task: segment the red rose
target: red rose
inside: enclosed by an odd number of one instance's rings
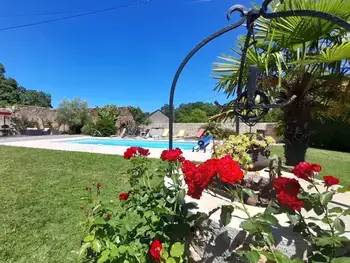
[[[179,160],[183,158],[182,155],[183,152],[178,148],[170,150],[164,150],[161,155],[161,158],[163,161],[168,160],[166,161],[173,162]]]
[[[149,251],[152,257],[156,262],[160,262],[161,258],[161,254],[160,254],[162,249],[162,245],[161,241],[157,240],[154,240],[151,245]]]
[[[329,187],[334,185],[338,185],[340,182],[341,181],[337,178],[332,176],[325,176],[323,177],[325,186]]]
[[[112,216],[112,214],[110,213],[109,214],[108,212],[107,217],[109,220]]]
[[[217,165],[218,159],[211,159],[197,166],[190,161],[186,160],[182,162],[182,171],[185,176],[185,181],[188,187],[187,195],[191,196],[191,197],[199,200],[201,196],[204,189],[206,189],[208,185],[212,182],[213,177],[217,174]]]
[[[138,151],[140,155],[147,156],[150,154],[149,149],[141,148],[143,147],[138,147]]]
[[[277,193],[279,193],[283,191],[288,194],[293,195],[297,195],[300,191],[301,187],[298,181],[295,179],[283,177],[278,177],[273,181],[273,185]]]
[[[312,167],[313,171],[318,173],[321,172],[322,168],[321,165],[317,164],[312,164]]]
[[[138,151],[138,147],[131,147],[127,149],[124,153],[124,159],[128,160],[133,157],[136,156],[136,155]]]
[[[122,192],[119,196],[119,200],[127,200],[129,197],[129,193],[127,192],[123,193]]]
[[[220,175],[222,181],[228,183],[233,184],[243,179],[244,175],[237,162],[234,161],[231,156],[227,155],[219,160],[218,159],[217,170]]]
[[[97,189],[100,190],[102,186],[99,182],[97,185]]]
[[[301,178],[305,180],[310,181],[313,176],[314,176],[314,170],[313,165],[307,162],[301,162],[295,166],[294,169],[294,175],[295,175],[299,178]]]
[[[288,194],[287,192],[283,191],[282,191],[277,195],[277,199],[280,205],[285,207],[290,208],[296,211],[300,211],[302,207],[303,203],[303,200],[300,199],[295,195]]]

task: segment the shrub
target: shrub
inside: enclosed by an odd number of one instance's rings
[[[86,228],[87,234],[84,238],[79,253],[80,260],[87,262],[191,262],[190,246],[194,236],[192,226],[205,227],[203,221],[216,211],[221,209],[220,222],[221,226],[227,226],[230,222],[234,211],[238,209],[245,213],[246,217],[240,225],[242,229],[248,232],[252,238],[248,246],[239,246],[232,253],[250,262],[303,263],[302,259],[291,259],[276,249],[272,228],[280,227],[276,214],[286,214],[294,231],[299,233],[311,243],[307,256],[309,262],[342,262],[349,262],[349,258],[337,258],[336,250],[350,241],[342,235],[345,233],[345,225],[342,218],[350,213],[350,209],[345,210],[339,207],[328,208],[328,204],[335,194],[330,187],[339,183],[339,179],[326,175],[321,182],[314,179],[322,169],[321,165],[304,162],[297,165],[294,169],[294,175],[310,183],[309,189],[303,189],[297,179],[281,177],[276,173],[271,177],[276,196],[264,212],[251,216],[244,200],[244,195],[255,198],[252,190],[240,187],[237,183],[243,179],[243,172],[235,161],[228,155],[218,159],[212,159],[198,165],[183,158],[180,149],[162,151],[162,164],[154,166],[147,158],[149,150],[138,147],[130,147],[124,154],[124,158],[131,161],[129,172],[131,189],[119,194],[119,200],[104,202],[101,197],[103,187],[100,183],[92,187],[85,187],[86,196],[82,198],[86,203],[80,207],[84,212],[86,219],[83,224]],[[233,194],[239,203],[234,202],[230,205],[224,205],[215,209],[207,214],[193,211],[196,206],[195,202],[185,202],[185,194],[195,199],[200,199],[204,190],[210,185],[214,178],[218,178],[224,182],[237,185]],[[313,210],[321,219],[306,217],[302,208],[307,211]],[[322,228],[315,221],[319,220],[327,224],[328,228]],[[327,189],[322,193],[319,188],[319,184],[324,184]],[[165,175],[164,181],[157,178]],[[315,188],[315,192],[309,191]]]
[[[80,134],[83,126],[87,123],[91,122],[91,115],[86,102],[82,101],[78,98],[71,101],[65,99],[62,101],[57,109],[57,114],[56,119],[59,125],[64,124],[68,125],[70,133],[76,134]]]
[[[226,155],[230,155],[234,160],[238,162],[242,169],[247,169],[252,168],[252,159],[250,155],[249,151],[259,149],[261,149],[261,153],[268,158],[270,154],[270,147],[269,149],[270,144],[276,142],[271,136],[263,137],[257,134],[248,134],[246,135],[232,135],[227,139],[220,142],[216,142],[215,149],[215,153],[217,157],[221,157]]]
[[[104,108],[98,109],[98,118],[95,124],[95,130],[97,130],[98,131],[100,136],[107,137],[113,135],[115,135],[116,131],[115,125],[118,115],[117,110],[115,106],[107,106]]]

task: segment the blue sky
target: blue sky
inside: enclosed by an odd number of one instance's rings
[[[0,61],[6,67],[7,75],[16,78],[20,84],[28,89],[42,90],[51,94],[54,108],[64,98],[78,97],[87,101],[91,107],[108,104],[141,106],[145,111],[153,111],[168,102],[169,90],[173,76],[179,64],[187,53],[206,36],[229,24],[225,17],[227,11],[230,6],[239,3],[249,6],[245,1],[231,0],[153,0],[152,2],[137,6],[78,18],[14,30],[0,31]],[[211,102],[217,99],[222,102],[226,100],[224,95],[218,96],[213,90],[216,81],[211,78],[212,64],[221,53],[228,52],[229,47],[233,45],[238,35],[246,32],[243,27],[214,41],[198,53],[190,62],[179,81],[175,97],[175,104],[197,101]],[[3,17],[9,15],[75,11],[88,11],[113,7],[134,2],[134,0],[103,1],[83,0],[31,0],[3,0],[1,4],[0,17],[0,28],[66,16],[66,15]]]

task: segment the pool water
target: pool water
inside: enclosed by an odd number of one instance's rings
[[[164,141],[142,140],[127,140],[107,139],[78,139],[80,140],[75,140],[63,141],[66,143],[86,144],[93,145],[119,146],[131,147],[132,146],[147,148],[152,148],[167,149],[168,147],[168,141]],[[192,150],[195,145],[196,147],[196,142],[175,142],[177,141],[173,142],[173,147],[175,148],[179,148],[183,150]]]

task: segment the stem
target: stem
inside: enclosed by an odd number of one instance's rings
[[[237,196],[241,204],[242,204],[243,210],[246,214],[251,221],[252,219],[252,218],[248,211],[248,210],[245,205],[244,203],[243,196],[242,192],[239,193],[241,194],[237,194]],[[277,258],[274,252],[274,250],[270,245],[269,243],[265,241],[263,234],[260,232],[257,234],[260,235],[260,236],[264,242],[267,247],[269,247],[270,250],[272,254],[276,260],[276,262],[278,262]]]
[[[328,207],[327,205],[323,205],[321,204],[323,203],[319,202],[322,207],[324,208],[325,212],[326,220],[330,228],[332,236],[333,241],[334,240],[335,232],[333,225],[330,223],[329,216],[329,212]],[[335,250],[334,241],[332,244],[332,254],[330,260],[331,261],[335,256]],[[317,186],[313,181],[312,184],[315,188],[318,194],[321,194]],[[328,190],[328,189],[329,188],[325,189]]]
[[[302,214],[300,213],[302,212],[297,212],[297,213],[299,217],[302,221],[306,227],[306,229],[309,235],[312,242],[315,243],[314,238],[314,236],[310,230],[310,229],[307,224]]]

